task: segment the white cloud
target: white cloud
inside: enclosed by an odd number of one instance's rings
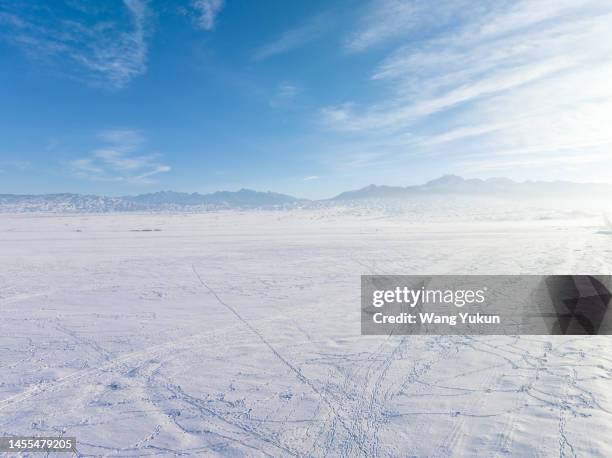
[[[43,20],[24,7],[13,6],[11,11],[0,13],[0,24],[4,25],[5,31],[0,36],[22,48],[34,60],[54,66],[65,75],[94,85],[115,89],[121,89],[127,85],[135,78],[145,73],[147,56],[147,29],[149,10],[148,0],[124,0],[118,10],[116,4],[99,5],[95,8],[80,8],[80,14],[88,17],[80,21],[50,14]]]
[[[357,52],[385,42],[393,48],[372,71],[369,86],[376,88],[377,100],[355,100],[325,107],[321,110],[322,122],[329,128],[351,139],[358,135],[363,145],[391,143],[371,154],[355,153],[356,161],[364,167],[394,159],[397,164],[416,154],[445,157],[445,161],[465,165],[466,170],[476,170],[479,160],[484,164],[482,170],[535,166],[539,164],[596,164],[612,172],[612,154],[605,155],[612,143],[612,131],[608,127],[612,112],[612,4],[602,0],[575,0],[474,3],[467,7],[461,2],[444,2],[451,8],[440,17],[442,7],[432,3],[383,0],[372,2],[369,10],[373,16],[365,18],[361,29],[350,37],[349,48]],[[439,27],[446,22],[446,13],[457,10],[458,5],[467,8],[452,27]],[[399,17],[404,17],[406,29],[401,31],[396,27]],[[389,28],[373,19],[387,17]],[[509,157],[526,154],[536,157],[515,159]]]
[[[192,7],[195,12],[195,22],[199,28],[210,31],[215,28],[217,17],[224,5],[224,0],[192,0]]]
[[[295,84],[284,82],[279,84],[274,94],[269,101],[269,105],[274,108],[286,106],[292,104],[297,96],[300,92],[300,90]]]
[[[97,136],[99,140],[109,143],[126,145],[127,146],[135,146],[144,143],[145,140],[142,134],[138,131],[127,129],[118,129],[114,130],[107,130],[100,132]]]
[[[294,28],[286,31],[276,39],[257,48],[253,55],[253,60],[263,60],[281,54],[285,53],[320,38],[328,29],[330,23],[329,13],[323,13],[307,20]]]
[[[579,166],[593,164],[610,159],[608,153],[598,153],[588,155],[580,154],[566,155],[551,157],[544,157],[524,158],[500,160],[496,159],[492,160],[488,159],[477,161],[463,163],[463,169],[467,172],[484,172],[495,171],[504,172],[509,170],[522,169],[548,169],[566,166],[574,168]]]
[[[97,138],[105,144],[101,147],[96,149],[85,157],[75,159],[70,162],[70,167],[79,177],[95,181],[118,181],[139,184],[151,184],[153,176],[171,171],[171,167],[160,162],[160,154],[141,154],[140,152],[145,145],[145,139],[139,132],[131,130],[112,130],[101,132]]]
[[[314,175],[312,176],[308,176],[303,178],[303,181],[310,181],[319,179],[319,176]]]
[[[473,1],[470,7],[470,2],[455,0],[441,0],[434,2],[426,0],[375,0],[363,6],[362,17],[358,30],[351,34],[346,43],[346,49],[350,52],[361,52],[390,40],[407,36],[433,28],[444,28],[459,20],[470,11],[477,9]]]

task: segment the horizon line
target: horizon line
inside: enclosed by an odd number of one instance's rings
[[[372,183],[361,187],[340,192],[331,197],[317,199],[313,198],[298,197],[294,195],[282,192],[269,190],[263,191],[255,189],[242,187],[234,191],[227,189],[221,189],[214,191],[204,193],[197,191],[175,191],[171,189],[165,189],[135,194],[128,194],[116,195],[73,192],[69,191],[31,194],[9,193],[0,193],[0,197],[4,196],[29,197],[36,197],[70,195],[85,197],[97,197],[121,199],[122,198],[131,198],[158,194],[169,193],[203,196],[208,196],[220,193],[229,193],[236,194],[244,191],[262,194],[274,194],[302,201],[321,201],[332,200],[346,193],[356,192],[371,188],[392,188],[405,189],[422,187],[435,182],[440,181],[445,178],[457,178],[464,182],[476,181],[485,182],[490,182],[496,180],[504,180],[518,185],[529,184],[563,184],[612,186],[612,182],[597,182],[562,180],[536,180],[528,179],[520,181],[501,176],[485,178],[465,178],[460,175],[448,173],[420,184],[408,185],[382,185]]]

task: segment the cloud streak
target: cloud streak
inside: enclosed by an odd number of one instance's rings
[[[171,171],[171,167],[160,162],[160,154],[144,154],[140,152],[144,147],[145,139],[139,132],[131,130],[109,130],[99,134],[98,139],[103,145],[95,149],[91,153],[84,157],[74,159],[69,164],[72,171],[79,177],[93,181],[124,182],[135,184],[153,184],[153,176]]]
[[[361,28],[350,36],[347,46],[351,52],[360,52],[384,43],[393,49],[372,69],[369,85],[381,95],[375,100],[343,100],[341,104],[325,106],[321,111],[321,120],[325,126],[342,136],[361,137],[363,145],[381,143],[386,139],[394,139],[388,155],[380,151],[362,163],[365,167],[394,156],[397,164],[416,154],[444,157],[459,167],[466,163],[466,170],[513,170],[524,164],[536,167],[559,164],[600,164],[612,170],[610,156],[602,155],[602,145],[612,145],[612,132],[606,127],[612,114],[612,8],[609,2],[593,0],[528,1],[479,3],[445,2],[443,7],[419,1],[376,0],[368,8],[370,16],[362,21]],[[459,19],[452,27],[447,25],[447,13],[460,10]],[[538,157],[528,160],[507,158],[523,151]],[[397,25],[403,21],[406,26],[401,30]],[[475,164],[480,160],[484,165],[479,169]]]
[[[70,77],[97,86],[101,86],[111,89],[121,89],[128,85],[132,80],[146,72],[149,7],[148,0],[125,0],[118,5],[101,4],[97,7],[73,9],[74,15],[58,17],[51,12],[43,18],[33,9],[17,4],[0,10],[0,24],[5,29],[0,37],[18,46],[33,60],[50,65]]]
[[[256,49],[252,56],[252,60],[259,61],[274,57],[305,45],[322,37],[328,31],[329,17],[329,13],[322,13],[311,18],[293,28],[286,31],[275,39],[263,45]]]
[[[209,31],[215,28],[217,16],[218,16],[224,5],[224,0],[195,0],[190,4],[195,13],[195,23],[201,29]]]
[[[274,94],[269,101],[269,105],[273,108],[277,108],[291,106],[300,92],[300,88],[293,84],[288,82],[284,82],[279,84]]]
[[[421,33],[430,33],[434,30],[446,29],[464,17],[470,9],[469,2],[456,0],[440,0],[434,3],[426,0],[374,0],[362,8],[361,14],[362,18],[357,30],[350,35],[345,43],[346,50],[352,53],[362,52],[383,44],[389,40],[404,38]]]

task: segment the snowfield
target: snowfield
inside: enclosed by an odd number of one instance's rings
[[[0,431],[1,435],[76,436],[81,456],[477,456],[612,456],[612,337],[514,337],[360,336],[360,274],[612,274],[612,233],[598,213],[494,214],[487,212],[464,216],[381,214],[323,208],[285,211],[227,211],[203,213],[101,214],[1,214],[0,221]]]

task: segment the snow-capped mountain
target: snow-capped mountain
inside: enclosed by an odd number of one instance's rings
[[[218,191],[210,194],[188,193],[165,191],[135,196],[126,196],[121,199],[136,205],[149,206],[168,205],[191,206],[243,207],[258,207],[280,205],[296,202],[298,199],[288,195],[271,192],[260,192],[248,189],[241,189],[235,192],[227,191]]]
[[[612,185],[591,183],[576,183],[565,181],[555,181],[551,182],[537,181],[516,182],[506,178],[474,179],[467,179],[454,175],[445,175],[421,185],[402,187],[372,185],[356,190],[344,192],[331,199],[332,201],[401,199],[419,197],[431,195],[468,195],[484,197],[558,198],[577,198],[604,199],[612,196]]]
[[[361,189],[344,192],[330,199],[314,201],[272,192],[262,192],[246,189],[235,191],[222,191],[206,194],[166,191],[132,196],[112,197],[74,194],[22,195],[0,195],[0,212],[114,212],[137,211],[202,211],[235,208],[239,209],[311,207],[315,208],[342,205],[368,206],[373,202],[380,204],[413,203],[450,202],[458,199],[475,203],[481,198],[488,199],[494,198],[519,200],[532,199],[591,201],[612,201],[612,185],[602,184],[585,184],[561,181],[550,182],[536,181],[516,182],[506,178],[467,179],[454,175],[445,175],[421,185],[403,187],[370,185]]]
[[[133,211],[179,210],[196,211],[229,208],[266,208],[292,204],[299,201],[295,197],[271,192],[259,192],[246,189],[242,189],[236,192],[223,191],[210,194],[186,193],[167,191],[134,196],[112,197],[72,194],[68,193],[60,194],[36,195],[0,195],[0,212],[112,212]]]

